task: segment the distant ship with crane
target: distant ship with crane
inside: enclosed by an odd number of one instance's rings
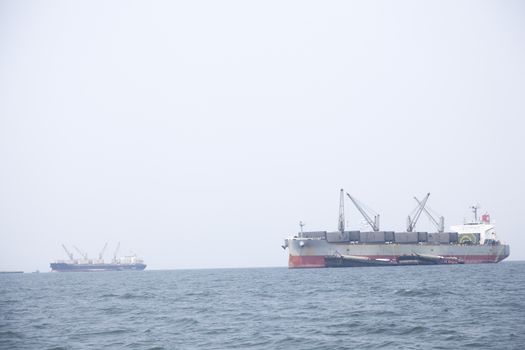
[[[69,258],[69,260],[58,260],[50,264],[52,271],[63,272],[85,272],[108,271],[119,271],[144,270],[147,265],[136,254],[127,256],[117,257],[118,252],[120,248],[120,242],[118,243],[110,262],[105,262],[103,256],[107,248],[108,243],[106,243],[96,259],[89,259],[88,254],[75,246],[73,246],[80,256],[79,260],[62,244],[64,250]]]
[[[488,212],[478,218],[478,205],[470,207],[474,214],[473,221],[450,227],[450,232],[445,232],[444,219],[441,215],[436,219],[425,206],[430,195],[430,192],[421,200],[415,197],[417,206],[408,218],[406,232],[380,231],[379,215],[367,208],[348,193],[346,194],[364,218],[370,231],[345,231],[344,200],[344,192],[341,188],[338,230],[331,232],[323,231],[303,232],[304,223],[300,222],[301,231],[286,239],[282,247],[289,250],[288,267],[293,268],[382,266],[425,265],[479,263],[498,263],[510,255],[510,246],[499,241]],[[426,214],[435,227],[437,232],[419,232],[415,230],[416,224],[422,213]]]

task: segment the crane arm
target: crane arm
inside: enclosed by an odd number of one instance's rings
[[[64,250],[70,259],[70,260],[74,260],[73,254],[68,250],[64,244],[62,244],[62,246]]]
[[[73,246],[76,251],[85,259],[87,260],[88,258],[87,253],[85,253],[78,248],[79,247]]]
[[[425,206],[423,210],[428,217],[436,228],[438,232],[444,232],[444,218],[441,216],[439,217],[440,221],[438,222],[434,217],[427,209]],[[421,202],[415,197],[414,198],[421,206]]]
[[[439,227],[439,223],[437,221],[429,211],[425,208],[423,208],[423,210],[428,217],[431,221],[436,227]],[[421,201],[419,201],[417,197],[414,197],[414,198],[419,205],[421,205]]]
[[[120,243],[119,241],[113,255],[113,260],[115,263],[117,256],[120,246]]]
[[[407,229],[408,232],[412,232],[420,216],[422,211],[423,211],[427,201],[431,193],[427,193],[425,197],[419,204],[414,215],[414,218],[412,219],[411,220],[409,216],[409,223]]]
[[[98,258],[99,258],[100,261],[102,259],[107,247],[108,243],[109,242],[106,242],[103,248],[99,254]]]
[[[379,229],[378,225],[374,222],[357,202],[351,195],[347,193],[347,195],[352,202],[356,207],[361,214],[365,219],[370,226],[371,226],[374,231],[379,231]]]

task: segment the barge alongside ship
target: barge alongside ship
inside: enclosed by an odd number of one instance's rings
[[[452,226],[450,232],[444,232],[444,220],[442,216],[436,220],[425,207],[429,194],[421,202],[416,198],[418,204],[412,216],[408,220],[406,232],[380,231],[379,226],[379,215],[374,215],[372,219],[362,206],[351,195],[347,195],[363,216],[371,230],[366,232],[345,230],[344,207],[344,193],[341,189],[339,224],[339,230],[334,232],[321,231],[303,232],[301,223],[301,232],[285,240],[283,248],[289,250],[289,261],[287,265],[291,268],[336,267],[387,266],[427,265],[477,263],[497,263],[508,257],[510,253],[509,245],[503,244],[498,240],[494,225],[491,224],[489,215],[485,214],[478,219],[477,211],[479,207],[473,205],[474,221],[460,225]],[[437,228],[437,232],[416,232],[415,226],[422,212],[428,215]]]

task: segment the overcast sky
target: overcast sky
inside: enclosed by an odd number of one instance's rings
[[[122,253],[137,252],[152,269],[223,267],[287,266],[287,252],[280,247],[286,237],[299,230],[298,220],[306,222],[305,230],[335,230],[337,226],[339,193],[341,186],[381,215],[382,229],[404,230],[407,216],[417,204],[412,198],[430,192],[429,207],[445,216],[447,227],[471,217],[468,207],[477,203],[495,219],[500,239],[511,244],[511,260],[525,260],[524,210],[525,194],[525,2],[519,1],[14,1],[0,0],[0,270],[49,271],[50,261],[67,258],[60,245],[78,246],[95,257],[108,240],[107,259],[120,240]],[[347,220],[351,228],[360,228],[360,214],[347,202]],[[429,220],[422,217],[417,229],[432,230]]]

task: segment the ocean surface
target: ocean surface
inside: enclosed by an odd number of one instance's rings
[[[86,273],[53,273],[0,275],[0,349],[379,349],[525,349],[525,262],[504,262],[499,264],[290,270],[283,268],[225,269]]]

